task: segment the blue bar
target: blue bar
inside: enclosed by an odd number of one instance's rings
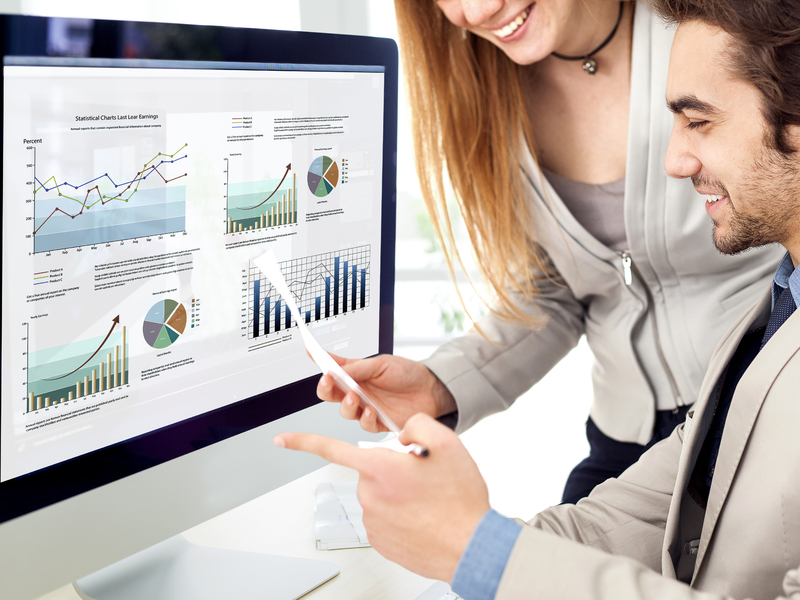
[[[361,269],[361,302],[360,307],[363,308],[365,307],[365,288],[366,280],[365,269]]]
[[[340,258],[335,256],[334,263],[334,316],[338,315],[339,309],[339,268]]]
[[[291,311],[287,304],[285,308],[285,328],[290,330],[291,326]]]
[[[253,320],[253,336],[254,338],[259,336],[260,312],[260,280],[256,280],[254,283],[254,298],[253,311],[254,315]]]
[[[275,319],[275,330],[276,332],[280,331],[281,327],[281,300],[276,300]]]
[[[315,300],[315,320],[318,321],[320,320],[321,305],[321,301],[320,297],[316,297]]]
[[[330,315],[330,276],[325,277],[325,316],[327,319]]]
[[[344,266],[343,273],[344,271],[343,282],[343,292],[342,296],[343,312],[346,313],[347,311],[348,279],[347,277],[348,267],[348,261],[344,261]]]
[[[352,288],[351,305],[351,309],[354,310],[356,309],[357,280],[357,267],[355,264],[352,268]]]
[[[306,311],[305,319],[305,323],[307,324],[310,323],[311,319],[311,313],[310,311]]]
[[[265,335],[270,333],[270,323],[269,318],[271,310],[270,306],[271,304],[271,298],[267,297],[265,300],[265,308],[264,312],[265,318],[264,320],[265,324]]]

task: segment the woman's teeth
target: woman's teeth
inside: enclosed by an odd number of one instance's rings
[[[502,39],[509,36],[519,28],[525,21],[529,15],[529,9],[527,9],[522,13],[514,20],[502,28],[498,30],[493,32],[495,36]]]

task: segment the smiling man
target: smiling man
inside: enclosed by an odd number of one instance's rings
[[[359,496],[364,509],[364,523],[374,547],[385,556],[422,575],[449,581],[466,600],[503,599],[800,598],[800,310],[800,177],[800,0],[652,0],[650,4],[670,22],[678,23],[669,70],[666,102],[676,118],[665,166],[672,177],[691,178],[713,224],[713,240],[719,251],[730,254],[774,242],[788,250],[768,291],[721,340],[711,360],[695,409],[672,435],[654,446],[617,479],[608,480],[580,503],[550,508],[524,524],[491,511],[486,487],[474,463],[453,432],[422,414],[410,419],[399,439],[428,446],[431,455],[425,459],[384,450],[362,450],[334,440],[303,434],[283,434],[274,441],[280,446],[309,451],[360,471]]]

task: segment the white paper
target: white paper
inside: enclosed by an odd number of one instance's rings
[[[356,492],[357,481],[343,483],[323,483],[318,485],[315,491],[315,532],[316,546],[318,550],[328,550],[366,547],[370,546],[362,520],[363,511],[357,501]]]
[[[320,368],[324,374],[331,375],[340,389],[352,391],[359,396],[362,406],[369,406],[388,429],[395,434],[400,434],[400,429],[368,395],[352,377],[326,352],[308,329],[300,314],[293,295],[287,285],[273,251],[269,250],[252,260],[276,288],[292,313],[306,348],[314,361]],[[417,444],[411,444],[403,448],[405,452],[412,452],[418,455],[427,456],[427,450]]]
[[[272,250],[268,251],[253,260],[256,265],[275,287],[281,295],[293,314],[306,348],[314,361],[320,368],[324,374],[330,374],[334,379],[341,389],[354,391],[366,405],[372,408],[389,430],[395,433],[400,433],[399,428],[366,393],[322,347],[306,326],[301,317],[293,296],[288,287]]]

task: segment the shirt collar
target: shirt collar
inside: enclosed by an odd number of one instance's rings
[[[781,292],[789,287],[796,307],[800,306],[800,266],[796,269],[793,264],[790,254],[787,252],[780,264],[773,279],[772,292],[772,306],[773,308]]]

